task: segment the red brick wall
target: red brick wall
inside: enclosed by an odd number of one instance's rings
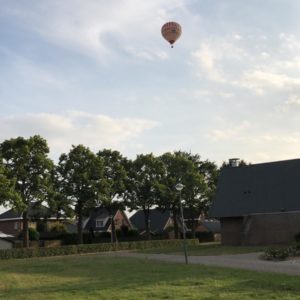
[[[295,234],[300,233],[300,213],[296,212],[291,212],[287,213],[265,214],[250,215],[246,217],[234,218],[225,218],[221,219],[221,234],[222,244],[227,245],[261,245],[284,244],[289,244],[293,243]]]
[[[0,221],[0,231],[6,234],[14,235],[18,235],[18,234],[22,229],[22,221],[20,220],[10,220],[6,221]],[[18,228],[16,231],[15,227],[15,223],[18,223]]]
[[[219,221],[221,221],[221,240],[223,245],[241,245],[241,238],[243,223],[243,218],[241,217],[237,217],[235,218],[223,218]]]
[[[122,225],[124,225],[131,229],[131,225],[128,221],[128,220],[120,210],[119,209],[114,217],[115,225],[117,229],[121,228]]]

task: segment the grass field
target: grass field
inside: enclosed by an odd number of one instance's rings
[[[299,283],[300,277],[266,273],[259,273],[248,271],[192,265],[174,264],[144,260],[108,257],[94,254],[90,255],[14,260],[0,261],[0,299],[32,299],[63,299],[140,299],[231,299],[241,300],[246,299],[300,299],[300,287]]]
[[[192,246],[188,246],[187,249],[189,255],[201,256],[212,255],[238,254],[256,252],[261,252],[265,251],[266,247],[262,246],[235,246],[223,246],[217,243],[203,243],[198,245]],[[176,254],[182,254],[183,249],[179,247],[169,247],[167,248],[154,248],[150,249],[138,250],[138,252],[147,253],[153,253]]]

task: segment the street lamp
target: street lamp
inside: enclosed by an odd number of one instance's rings
[[[181,192],[184,186],[183,184],[179,183],[175,185],[175,188],[178,192],[179,190],[179,195],[180,207],[182,223],[183,242],[184,253],[185,257],[185,263],[188,264],[187,248],[186,241],[186,233],[184,220],[183,209],[182,205]]]

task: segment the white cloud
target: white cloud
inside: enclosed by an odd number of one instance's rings
[[[266,91],[270,90],[274,91],[274,89],[279,90],[292,90],[295,88],[300,88],[300,79],[284,74],[277,73],[267,69],[265,70],[255,70],[245,73],[241,81],[237,82],[242,86],[254,90],[257,94],[262,94]]]
[[[0,126],[1,130],[0,135],[0,140],[8,139],[13,137],[22,136],[26,137],[38,134],[47,139],[52,155],[56,158],[63,152],[68,152],[72,144],[83,144],[96,151],[103,148],[112,148],[121,150],[125,150],[128,142],[133,141],[141,136],[146,130],[150,130],[159,124],[155,121],[133,118],[113,118],[108,116],[97,114],[93,114],[77,111],[72,111],[65,114],[53,114],[45,113],[18,115],[13,115],[4,117],[0,117]]]
[[[240,124],[236,125],[232,125],[226,128],[218,129],[214,129],[209,132],[205,137],[213,141],[232,140],[240,137],[241,135],[244,136],[244,131],[250,128],[250,124],[248,121],[244,121]]]
[[[203,41],[198,49],[192,53],[192,58],[196,63],[200,70],[197,72],[200,77],[204,76],[213,81],[223,83],[230,82],[232,73],[227,71],[226,65],[229,61],[231,65],[239,63],[244,59],[248,57],[247,51],[238,45],[240,39],[229,37],[231,38],[217,38]]]
[[[165,59],[165,54],[159,52],[151,47],[145,52],[145,45],[150,44],[155,40],[157,45],[157,40],[161,41],[160,32],[160,28],[163,22],[171,18],[174,12],[170,11],[170,4],[162,0],[145,1],[131,0],[114,0],[106,2],[94,0],[89,1],[79,0],[75,1],[69,0],[62,1],[56,0],[51,1],[35,3],[34,7],[25,5],[17,8],[11,7],[5,10],[6,14],[18,19],[22,22],[22,26],[37,33],[47,41],[55,44],[63,48],[78,52],[93,58],[102,63],[106,63],[108,58],[116,54],[118,50],[127,49],[130,47],[135,50],[127,52],[141,59],[149,59],[149,57],[160,59]],[[171,8],[176,8],[176,13],[184,12],[184,0],[173,0]]]
[[[300,109],[300,99],[299,95],[290,95],[288,100],[286,100],[283,104],[278,106],[277,108],[277,112],[278,111],[281,113],[292,112],[290,111],[298,113]]]

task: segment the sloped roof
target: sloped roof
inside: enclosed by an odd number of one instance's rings
[[[289,160],[267,163],[257,164],[239,167],[228,167],[223,169],[218,180],[217,190],[210,211],[210,216],[218,218],[225,217],[236,217],[259,213],[266,213],[300,211],[300,159]]]
[[[221,229],[220,222],[216,220],[205,220],[200,222],[202,223],[204,227],[206,227],[209,232],[216,233],[220,233]]]
[[[84,228],[86,230],[94,229],[92,230],[100,229],[100,228],[96,228],[96,220],[99,219],[104,219],[109,218],[107,222],[104,227],[101,227],[101,231],[102,230],[107,230],[109,227],[111,222],[109,217],[110,215],[109,211],[104,207],[100,206],[99,207],[92,209],[90,212],[89,218]],[[111,213],[114,217],[119,209],[112,209]]]
[[[151,209],[150,212],[150,231],[154,233],[159,233],[163,232],[163,230],[170,216],[170,211],[164,211],[164,212],[158,209]],[[141,231],[145,230],[145,220],[144,213],[142,210],[138,210],[132,217],[131,215],[130,221],[133,226],[139,230],[137,231]]]
[[[50,209],[43,205],[35,202],[31,202],[31,203],[28,210],[28,217],[31,218],[37,218],[54,217],[51,212]],[[11,209],[5,212],[0,215],[0,222],[1,220],[14,219],[22,219],[22,213],[17,212],[16,210]]]

